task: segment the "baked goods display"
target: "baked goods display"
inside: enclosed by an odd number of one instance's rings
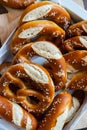
[[[18,126],[27,130],[63,130],[64,126],[72,119],[84,101],[85,94],[84,91],[87,91],[87,36],[87,31],[86,27],[87,21],[83,21],[72,24],[72,20],[67,10],[55,3],[48,1],[43,1],[41,2],[36,2],[25,9],[19,21],[19,25],[11,40],[10,45],[10,50],[13,56],[10,64],[4,63],[2,64],[0,68],[1,75],[0,80],[0,116],[8,121],[13,123]],[[2,107],[3,104],[6,107]],[[6,65],[6,69],[4,65],[4,64]]]
[[[0,0],[0,3],[5,5],[9,7],[17,9],[17,8],[20,9],[26,8],[27,6],[35,2],[35,0]]]

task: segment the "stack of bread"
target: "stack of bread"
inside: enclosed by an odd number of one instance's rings
[[[1,73],[0,84],[0,116],[5,119],[13,123],[18,126],[27,130],[62,130],[63,128],[73,117],[82,104],[84,99],[84,91],[87,91],[87,31],[87,21],[83,21],[76,23],[72,24],[70,14],[64,8],[57,4],[49,1],[44,1],[40,2],[36,2],[27,7],[24,11],[20,19],[18,27],[11,41],[10,45],[10,49],[13,55],[12,63],[3,63],[0,68]],[[72,89],[72,93],[68,92]]]

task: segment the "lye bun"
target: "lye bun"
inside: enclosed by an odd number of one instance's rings
[[[35,2],[35,0],[0,0],[0,4],[1,3],[9,7],[14,8],[21,8],[21,9],[26,7],[31,4]]]
[[[53,21],[60,26],[65,30],[67,29],[70,24],[71,20],[69,13],[64,8],[57,4],[49,1],[40,1],[42,2],[37,2],[27,7],[24,12],[22,16],[21,15],[20,24],[24,24],[23,23],[39,19],[47,19]]]

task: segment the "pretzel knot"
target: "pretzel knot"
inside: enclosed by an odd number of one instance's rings
[[[5,73],[1,78],[0,85],[0,94],[11,100],[16,102],[22,105],[26,110],[35,114],[39,114],[44,112],[49,106],[52,102],[54,97],[54,85],[50,76],[48,72],[46,69],[39,65],[32,63],[28,62],[30,63],[25,62],[25,63],[18,64],[16,65],[12,65]]]
[[[25,45],[16,55],[13,60],[13,64],[23,62],[29,60],[29,61],[33,59],[31,58],[34,58],[34,56],[38,56],[42,57],[46,59],[50,68],[51,69],[47,68],[50,73],[51,73],[52,79],[53,79],[56,91],[62,88],[63,87],[64,87],[66,80],[66,64],[64,59],[60,51],[56,46],[49,42],[45,41],[39,41],[37,42]]]

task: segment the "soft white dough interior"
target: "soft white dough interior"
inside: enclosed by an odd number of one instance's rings
[[[38,34],[39,34],[39,32],[44,28],[42,27],[32,27],[27,29],[26,29],[21,32],[18,36],[20,38],[30,38],[28,39],[32,38]]]
[[[82,24],[82,27],[87,34],[87,24],[85,23],[86,24]]]
[[[65,123],[68,115],[69,109],[67,106],[66,109],[63,114],[62,114],[57,118],[55,127],[51,128],[51,130],[62,130]]]
[[[57,47],[50,43],[45,41],[39,41],[41,42],[37,42],[33,44],[32,45],[33,50],[38,54],[45,58],[48,58],[51,59],[49,58],[54,59],[59,59],[63,56],[62,55],[60,51]]]
[[[70,110],[69,109],[68,116],[66,122],[70,121],[73,117],[80,106],[80,104],[78,100],[78,98],[77,100],[74,96],[73,98],[73,105]]]
[[[23,64],[25,72],[30,76],[30,78],[37,82],[42,83],[48,83],[48,77],[44,71],[40,68],[37,66],[33,64],[29,64],[25,63]]]
[[[29,21],[41,18],[45,15],[50,12],[52,5],[50,4],[46,4],[48,5],[44,5],[34,9],[29,12],[24,16],[22,21],[25,22],[25,21]]]
[[[87,48],[87,36],[80,36],[80,40],[83,45]]]
[[[32,124],[31,126],[32,122],[31,120],[28,116],[27,121],[26,130],[31,130],[32,128]]]
[[[21,126],[21,121],[23,117],[23,113],[21,107],[18,105],[14,103],[13,106],[13,111],[12,109],[13,113],[12,116],[13,114],[13,123],[17,125],[17,126]]]

